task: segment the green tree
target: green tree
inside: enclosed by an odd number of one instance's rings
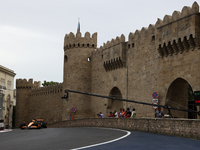
[[[52,82],[54,81],[47,82],[45,79],[43,84],[42,82],[43,87],[46,86],[52,85],[55,84],[59,84],[59,82]]]

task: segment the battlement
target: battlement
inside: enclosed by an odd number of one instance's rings
[[[112,41],[107,41],[107,43],[103,43],[103,46],[99,46],[101,47],[96,49],[92,52],[95,53],[93,54],[101,52],[106,49],[110,48],[121,43],[121,42],[125,42],[125,37],[122,33],[121,37],[118,37],[118,36],[114,39],[110,40]]]
[[[110,40],[112,41],[107,41],[107,43],[104,43],[102,47],[103,50],[107,49],[116,45],[120,44],[121,42],[125,42],[125,37],[122,33],[121,37],[118,37],[118,36],[114,39]]]
[[[129,34],[128,45],[128,49],[131,48],[133,48],[138,45],[143,44],[144,40],[146,44],[146,42],[151,42],[155,41],[155,33],[156,29],[155,25],[150,24],[148,27],[149,28],[144,27],[140,30],[136,30],[135,33],[130,32]]]
[[[57,93],[62,92],[63,84],[64,83],[58,83],[60,84],[56,84],[43,87],[36,87],[32,88],[32,94],[33,96],[40,95],[44,95],[53,93]]]
[[[117,36],[116,38],[111,40],[112,41],[107,41],[107,43],[104,43],[103,46],[100,47],[93,51],[93,55],[97,54],[101,54],[104,62],[104,67],[106,71],[109,71],[125,67],[126,63],[126,46],[125,37],[123,34],[119,37]]]
[[[195,1],[192,6],[193,7],[184,6],[181,12],[177,11],[173,12],[172,16],[168,15],[164,16],[163,20],[159,19],[156,23],[157,33],[156,38],[158,51],[161,57],[165,56],[165,57],[180,53],[180,54],[186,51],[186,52],[190,50],[193,51],[196,47],[200,49],[200,29],[195,27],[200,25],[199,19],[200,21],[199,5]]]
[[[64,50],[76,48],[80,47],[81,48],[88,48],[86,47],[92,48],[96,48],[97,46],[97,33],[93,33],[92,36],[93,37],[90,37],[90,33],[88,32],[85,33],[84,37],[81,37],[81,32],[76,33],[76,37],[74,34],[75,33],[70,32],[70,34],[66,34],[64,40]]]
[[[16,79],[16,88],[19,89],[30,89],[36,87],[40,87],[41,86],[41,82],[40,81],[36,82],[35,80],[33,84],[33,79],[29,79],[27,82],[27,79]]]
[[[192,6],[193,7],[185,6],[183,7],[181,12],[179,11],[174,11],[172,15],[173,16],[167,15],[164,16],[163,20],[162,20],[158,18],[158,21],[156,23],[156,28],[160,28],[161,27],[169,24],[175,22],[173,21],[177,21],[189,16],[193,14],[199,13],[199,6],[197,2],[194,2]]]

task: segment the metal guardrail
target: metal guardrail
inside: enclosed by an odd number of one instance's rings
[[[93,96],[98,97],[106,98],[115,100],[124,101],[132,103],[142,104],[144,105],[155,106],[162,107],[168,109],[169,113],[170,113],[171,108],[173,110],[183,111],[187,112],[196,113],[200,116],[200,111],[196,111],[187,109],[184,109],[176,108],[164,105],[160,105],[154,104],[143,102],[131,100],[126,99],[118,98],[107,96],[100,95],[89,93],[82,92],[78,91],[75,91],[67,89],[66,91],[65,89],[65,93],[67,93],[61,98],[67,99],[69,95],[68,92],[76,93],[81,94]]]

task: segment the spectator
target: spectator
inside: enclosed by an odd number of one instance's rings
[[[131,112],[129,108],[127,108],[127,112],[126,115],[127,119],[129,117],[131,117]]]
[[[116,110],[114,112],[114,117],[117,118],[118,118],[118,114]]]
[[[157,111],[155,113],[155,118],[162,118],[164,115],[163,111],[162,113],[160,106]]]
[[[73,120],[73,117],[70,113],[70,120]]]
[[[99,115],[100,115],[100,118],[104,118],[104,115],[101,111]]]
[[[122,111],[122,109],[120,109],[120,111],[118,115],[118,117],[121,117]]]
[[[121,117],[125,118],[123,117],[125,117],[125,111],[126,110],[122,109]]]
[[[133,110],[131,114],[131,118],[135,118],[136,116],[136,112],[134,107]]]
[[[113,117],[113,113],[111,111],[110,114],[109,113],[108,117],[111,118]]]
[[[24,120],[20,125],[20,128],[22,128],[22,126],[26,126],[26,124]]]

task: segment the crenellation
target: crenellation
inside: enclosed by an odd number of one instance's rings
[[[75,37],[74,33],[70,32],[70,34],[66,34],[64,40],[64,50],[76,48],[80,47],[81,48],[88,48],[86,47],[92,48],[96,48],[97,44],[97,33],[92,34],[92,37],[91,37],[89,32],[86,32],[84,36],[85,37],[81,37],[81,33],[80,32],[76,34],[76,35]]]
[[[188,6],[183,7],[181,12],[177,11],[173,11],[172,17],[168,15],[165,15],[163,22],[159,19],[156,23],[157,33],[156,38],[157,42],[157,46],[160,52],[162,49],[164,54],[165,53],[166,54],[164,46],[167,43],[172,43],[171,48],[172,46],[173,51],[169,48],[171,53],[172,51],[176,54],[179,52],[181,54],[190,50],[194,50],[195,46],[200,49],[199,43],[200,35],[198,35],[198,29],[193,25],[197,24],[199,17],[200,19],[199,12],[199,6],[195,1],[192,6],[192,8]],[[161,45],[161,48],[158,46]]]
[[[134,35],[134,39],[138,41],[139,39],[140,41],[141,36],[140,32],[141,34],[141,30],[136,30]]]
[[[157,28],[158,28],[163,25],[163,20],[162,20],[159,18],[158,18],[156,23],[155,26]]]
[[[64,83],[58,83],[60,84],[56,84],[43,87],[38,87],[32,88],[31,93],[32,91],[32,95],[38,95],[43,94],[41,95],[46,94],[44,95],[49,94],[50,94],[55,92],[56,94],[56,90],[58,92],[62,92],[63,84]]]
[[[123,34],[119,37],[117,36],[116,38],[111,40],[112,41],[108,41],[105,43],[103,43],[102,49],[105,50],[106,49],[110,49],[108,48],[112,47],[116,45],[119,45],[120,43],[125,42],[125,36]]]
[[[184,6],[181,12],[181,17],[185,17],[191,14],[192,14],[192,11],[191,7],[187,6]]]
[[[90,33],[88,32],[85,33],[85,38],[88,39],[90,38]]]
[[[192,8],[188,6],[185,6],[183,7],[181,12],[179,11],[174,11],[172,15],[173,16],[167,15],[165,15],[163,19],[163,22],[162,20],[158,18],[157,22],[156,23],[156,28],[158,28],[164,25],[166,25],[170,23],[174,23],[172,22],[177,21],[181,19],[189,16],[196,13],[199,13],[199,4],[198,6],[197,2],[194,2],[192,6]]]
[[[155,25],[151,24],[149,24],[148,29],[149,34],[155,34],[155,29],[156,31]]]
[[[129,33],[128,45],[127,45],[129,50],[129,48],[133,48],[135,44],[138,45],[140,45],[142,43],[150,41],[149,42],[155,41],[155,33],[156,29],[155,25],[150,24],[147,29],[147,27],[144,27],[140,30],[136,30],[135,33]]]
[[[179,11],[174,11],[172,15],[172,20],[175,21],[181,18],[181,12]]]
[[[27,82],[27,79],[16,79],[16,88],[20,89],[21,88],[27,88],[40,87],[41,86],[41,82],[40,81],[36,82],[35,80],[33,84],[33,79],[29,79]]]
[[[192,6],[192,13],[199,13],[199,6],[197,2],[195,1]]]
[[[171,22],[172,22],[172,16],[168,15],[165,15],[163,19],[163,25],[165,25]]]
[[[145,39],[147,36],[147,34],[148,28],[144,27],[141,29],[141,33],[139,34],[141,34],[141,38]]]
[[[130,32],[129,35],[128,41],[131,42],[134,40],[134,33]]]
[[[122,68],[126,66],[126,52],[127,42],[125,42],[125,36],[123,34],[119,37],[117,36],[116,38],[111,40],[112,41],[107,41],[107,43],[103,43],[105,44],[100,48],[102,51],[102,57],[104,62],[103,65],[106,71],[116,70],[117,69]]]

